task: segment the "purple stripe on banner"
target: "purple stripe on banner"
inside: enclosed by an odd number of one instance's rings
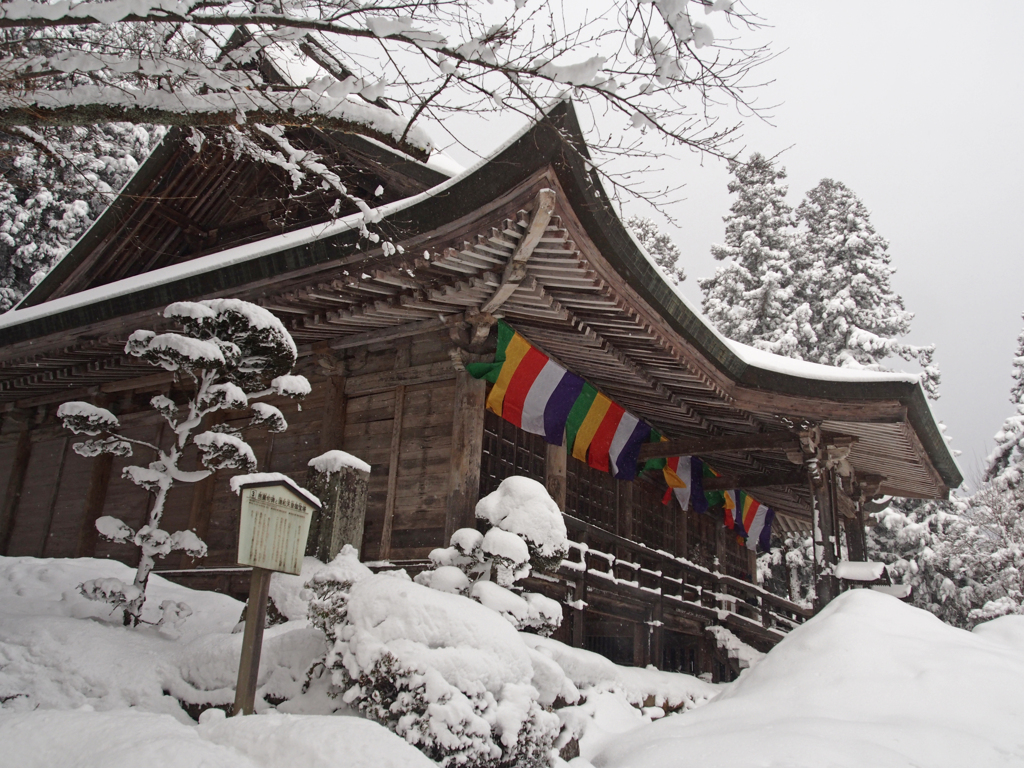
[[[558,383],[547,402],[544,412],[544,435],[547,442],[554,445],[562,445],[566,425],[569,413],[580,394],[584,385],[584,380],[580,377],[566,371]]]
[[[758,543],[762,552],[768,552],[770,548],[771,534],[772,525],[774,520],[775,514],[774,510],[768,507],[763,526],[758,537]]]
[[[563,367],[552,361],[548,360],[538,374],[524,399],[521,422],[521,428],[526,431],[535,434],[545,435],[545,413],[547,403],[566,372]]]
[[[691,495],[690,500],[693,510],[698,513],[706,513],[708,509],[708,505],[703,488],[703,462],[696,457],[691,457]]]
[[[614,472],[614,478],[628,481],[635,480],[640,448],[649,438],[651,426],[642,421],[637,420],[637,422],[626,439],[622,448],[617,455],[613,454]],[[623,416],[623,421],[631,415],[627,413]]]

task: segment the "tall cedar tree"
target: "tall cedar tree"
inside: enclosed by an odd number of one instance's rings
[[[795,291],[792,249],[795,224],[792,208],[784,201],[788,188],[781,183],[786,177],[785,168],[777,168],[773,160],[755,152],[746,163],[731,161],[730,170],[734,177],[727,187],[736,198],[724,220],[726,224],[725,245],[712,245],[712,256],[726,264],[717,269],[714,277],[698,280],[704,294],[703,311],[710,321],[728,338],[775,352],[794,356],[802,329],[806,328],[806,318],[794,312]]]
[[[163,135],[164,129],[124,123],[110,123],[101,125],[42,128],[37,131],[22,127],[9,127],[0,132],[0,210],[4,211],[0,224],[0,312],[10,310],[21,298],[55,263],[109,204]]]
[[[913,313],[906,311],[903,300],[891,287],[892,268],[887,241],[874,230],[867,208],[845,184],[824,178],[807,195],[795,212],[800,225],[798,246],[794,248],[795,295],[794,312],[809,306],[811,332],[799,335],[797,347],[787,354],[827,365],[887,370],[880,361],[893,356],[920,363],[924,371],[921,382],[929,397],[937,400],[940,372],[933,362],[934,346],[914,346],[899,340],[909,332]]]
[[[1014,407],[1014,412],[1006,418],[1000,430],[995,434],[996,448],[989,456],[984,478],[985,482],[1006,489],[1016,489],[1021,487],[1022,473],[1024,466],[1024,331],[1018,337],[1018,344],[1012,367],[1012,376],[1015,382],[1011,388],[1010,400]]]
[[[640,216],[630,216],[624,222],[637,240],[654,260],[662,273],[672,285],[677,285],[687,279],[682,263],[682,258],[680,250],[670,236],[662,232],[652,219]]]

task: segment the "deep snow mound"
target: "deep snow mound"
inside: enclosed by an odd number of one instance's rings
[[[690,765],[705,768],[748,768],[753,765],[792,768],[890,768],[1024,765],[1024,617],[1003,617],[979,626],[973,633],[946,625],[929,613],[867,589],[844,593],[811,621],[796,630],[713,701],[694,712],[669,717],[632,732],[593,758],[596,768],[677,768]]]

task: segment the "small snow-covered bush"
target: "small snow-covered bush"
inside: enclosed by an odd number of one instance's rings
[[[466,594],[505,617],[515,628],[548,636],[561,625],[562,607],[555,601],[538,594],[525,592],[515,584],[533,571],[547,571],[558,567],[567,552],[567,532],[561,512],[542,484],[525,477],[505,478],[497,490],[477,502],[476,515],[490,526],[486,533],[467,528],[458,530],[452,536],[449,547],[432,550],[429,556],[434,568],[416,576],[416,582],[438,590]]]
[[[537,570],[545,571],[555,569],[567,553],[567,532],[561,511],[541,483],[526,477],[513,476],[503,480],[497,489],[479,501],[476,508],[476,518],[488,521],[491,526],[517,535],[523,539],[528,548],[532,567]]]
[[[535,665],[535,656],[511,625],[493,611],[458,594],[432,589],[392,574],[371,575],[346,573],[342,567],[332,573],[326,569],[307,583],[314,596],[310,603],[310,619],[325,632],[331,645],[325,663],[345,702],[366,716],[388,727],[446,768],[533,768],[550,764],[551,751],[562,724],[549,708],[565,686],[564,675],[539,659]]]

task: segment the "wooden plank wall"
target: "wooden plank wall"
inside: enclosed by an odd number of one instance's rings
[[[243,433],[256,454],[260,471],[280,471],[303,484],[309,459],[329,449],[342,448],[368,461],[372,467],[364,559],[381,556],[381,528],[390,486],[392,527],[388,542],[392,559],[419,559],[443,543],[449,484],[456,374],[448,356],[449,341],[441,333],[389,345],[346,351],[333,372],[317,366],[315,358],[307,358],[301,372],[311,380],[312,394],[299,404],[286,398],[265,399],[281,409],[289,423],[288,431],[274,436],[261,429]],[[152,461],[151,451],[137,449],[133,457],[81,458],[71,447],[81,438],[66,432],[56,418],[57,402],[28,412],[5,412],[0,428],[0,489],[7,492],[0,509],[0,554],[56,557],[91,556],[137,562],[136,547],[102,541],[93,524],[100,515],[115,515],[136,529],[146,521],[152,497],[120,476],[124,466]],[[236,564],[239,501],[229,488],[231,473],[223,472],[199,483],[175,486],[168,498],[162,527],[169,531],[192,529],[209,544],[209,556],[198,561],[176,553],[159,562],[158,568],[222,567]],[[126,434],[153,442],[168,441],[168,428],[147,403],[156,392],[171,393],[166,383],[125,394],[118,401],[96,402],[117,412]],[[240,428],[248,422],[249,412],[219,412],[207,427],[219,422]],[[199,468],[193,448],[180,463],[184,469]],[[404,400],[404,413],[395,429],[396,394]]]
[[[456,393],[455,374],[448,353],[451,344],[443,334],[427,334],[389,346],[356,350],[345,357],[347,399],[343,442],[343,448],[371,464],[362,554],[364,561],[424,559],[432,549],[444,545],[447,504],[451,481],[452,439]]]

